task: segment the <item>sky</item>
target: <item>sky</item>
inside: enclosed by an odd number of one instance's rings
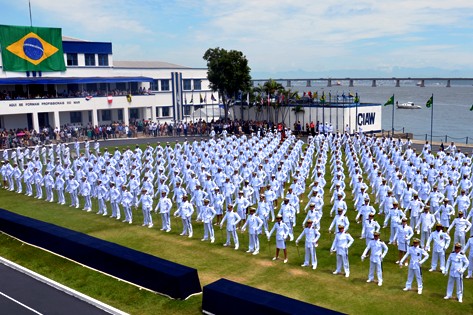
[[[239,50],[248,58],[253,79],[280,78],[360,77],[426,76],[473,77],[473,0],[289,0],[166,0],[31,0],[33,26],[62,28],[62,35],[91,41],[112,42],[114,60],[149,60],[164,61],[191,67],[201,68],[207,66],[202,57],[207,49],[216,47]],[[31,25],[27,0],[0,0],[2,11],[0,24],[13,25]]]

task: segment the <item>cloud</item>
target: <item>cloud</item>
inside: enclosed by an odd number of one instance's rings
[[[323,1],[303,0],[239,0],[177,0],[173,1],[157,0],[70,0],[58,2],[54,0],[36,0],[32,2],[34,19],[47,25],[63,27],[63,35],[98,41],[112,41],[117,59],[162,60],[197,67],[205,66],[202,56],[208,47],[220,47],[242,51],[248,57],[252,70],[267,71],[289,71],[293,69],[302,69],[316,73],[320,70],[359,69],[433,66],[466,69],[473,69],[473,60],[470,53],[473,49],[473,1],[469,0],[327,0]],[[25,7],[17,1],[9,1],[8,6]]]

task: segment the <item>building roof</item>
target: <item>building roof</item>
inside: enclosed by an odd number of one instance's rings
[[[62,36],[62,41],[67,41],[82,42],[89,42],[85,40],[84,40],[71,37],[66,36]]]
[[[114,60],[113,63],[114,68],[126,68],[149,69],[161,69],[165,68],[170,69],[168,68],[175,69],[189,69],[190,67],[159,61],[120,61]]]

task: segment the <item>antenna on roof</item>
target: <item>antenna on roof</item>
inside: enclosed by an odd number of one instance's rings
[[[31,28],[32,26],[32,18],[31,5],[31,1],[29,0],[29,9],[30,23]]]

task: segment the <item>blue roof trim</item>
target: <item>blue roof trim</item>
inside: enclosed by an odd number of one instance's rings
[[[148,77],[90,77],[86,78],[72,77],[65,78],[47,77],[28,77],[26,78],[14,78],[0,79],[0,85],[31,84],[70,84],[103,83],[108,83],[131,82],[151,82],[155,79]]]
[[[91,42],[69,41],[63,41],[63,53],[77,53],[82,54],[80,53],[102,54],[112,54],[112,43],[102,42]]]

